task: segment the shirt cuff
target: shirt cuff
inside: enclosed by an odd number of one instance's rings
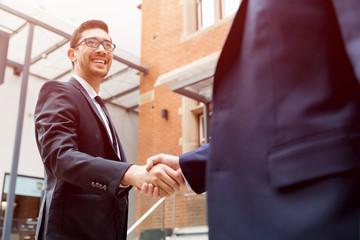
[[[188,190],[192,190],[192,189],[189,183],[183,173],[182,174],[183,178],[185,182],[185,184]]]

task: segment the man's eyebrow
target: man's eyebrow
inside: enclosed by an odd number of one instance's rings
[[[92,38],[102,41],[107,41],[112,42],[112,41],[111,37],[110,39],[105,39],[107,38],[102,39],[98,37],[94,36],[86,36],[88,37],[84,37],[83,39],[88,38]]]

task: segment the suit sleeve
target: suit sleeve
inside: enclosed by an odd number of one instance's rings
[[[210,144],[206,144],[193,151],[180,155],[179,159],[180,163],[181,169],[186,179],[194,191],[199,194],[206,191],[206,164],[208,160],[210,151]]]
[[[92,156],[87,153],[79,151],[78,137],[78,129],[81,116],[80,112],[83,105],[80,106],[79,100],[74,96],[74,92],[70,91],[66,85],[62,83],[52,81],[44,84],[40,91],[37,105],[35,111],[35,126],[36,138],[39,150],[46,172],[54,177],[59,181],[73,184],[83,188],[109,194],[116,195],[123,191],[119,186],[123,175],[131,164],[124,162],[115,161],[98,156]],[[94,188],[94,183],[102,183],[102,188]],[[88,131],[95,131],[92,128]],[[92,141],[96,138],[88,140]]]

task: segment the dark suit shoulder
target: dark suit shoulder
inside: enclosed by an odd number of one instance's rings
[[[54,80],[50,80],[46,82],[45,82],[41,89],[40,88],[38,103],[54,101],[58,103],[56,105],[60,104],[64,101],[68,103],[71,103],[75,105],[78,101],[80,96],[81,95],[79,90],[73,85],[69,82],[62,82]]]
[[[39,93],[38,99],[35,111],[35,118],[41,113],[45,113],[44,114],[49,112],[56,115],[60,114],[60,112],[67,115],[76,115],[76,113],[80,107],[79,104],[79,98],[80,100],[79,92],[74,86],[67,82],[63,82],[51,80],[46,82],[45,82],[41,89]]]
[[[40,93],[44,92],[73,92],[75,89],[75,87],[71,84],[68,82],[63,82],[54,80],[50,80],[45,82],[40,91]]]

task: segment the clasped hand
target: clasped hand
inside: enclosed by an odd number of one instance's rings
[[[121,185],[133,185],[137,191],[140,191],[149,196],[158,197],[167,197],[173,194],[177,191],[185,184],[184,181],[179,164],[179,160],[178,157],[164,154],[160,154],[147,159],[147,165],[141,166],[133,165],[128,169],[122,180]]]

